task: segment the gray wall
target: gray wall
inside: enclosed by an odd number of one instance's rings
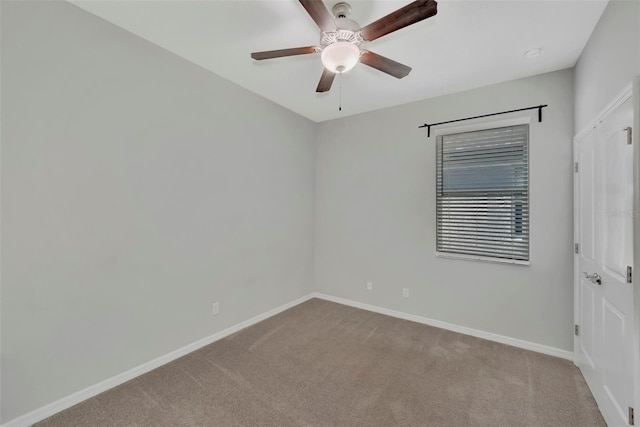
[[[313,269],[314,167],[315,124],[64,2],[2,2],[2,299],[1,312],[2,356],[2,418],[3,422],[311,292]],[[212,302],[220,301],[220,315],[211,316]]]
[[[316,291],[568,350],[572,349],[572,134],[596,115],[640,71],[639,2],[611,0],[574,71],[566,70],[396,107],[317,125],[64,2],[1,2],[2,34],[2,210],[2,281],[0,314],[2,341],[2,423],[312,291],[314,269]],[[531,112],[531,265],[527,267],[435,258],[435,145],[417,124],[548,102],[541,125]],[[212,302],[219,300],[221,312],[216,318],[210,315]],[[402,287],[410,288],[410,299],[401,298]],[[366,281],[374,282],[374,292],[365,292]]]
[[[607,106],[636,76],[640,75],[640,0],[611,0],[607,6],[582,53],[580,58],[575,67],[575,133],[579,132]]]
[[[320,292],[566,350],[572,350],[573,298],[572,186],[573,70],[565,70],[319,124],[316,162],[316,289]],[[520,266],[435,258],[435,143],[418,124],[548,103],[542,123],[537,123],[537,112],[531,112],[530,140],[531,266]],[[400,290],[405,287],[410,288],[410,299],[402,298]],[[374,292],[366,292],[365,283],[370,280],[374,285]]]

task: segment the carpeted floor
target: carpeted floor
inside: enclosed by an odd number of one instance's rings
[[[492,342],[317,299],[313,299],[75,406],[41,422],[38,426],[428,426],[605,426],[604,422],[583,378],[576,367],[568,361]]]

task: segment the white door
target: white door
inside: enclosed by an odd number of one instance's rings
[[[579,245],[576,257],[576,322],[578,326],[575,349],[576,361],[584,376],[609,427],[629,425],[629,417],[635,396],[634,367],[633,359],[635,334],[633,288],[630,282],[633,264],[633,152],[629,136],[633,121],[633,108],[631,98],[627,97],[618,107],[609,112],[595,128],[575,143],[575,158],[578,164],[575,176],[575,207],[576,241]]]

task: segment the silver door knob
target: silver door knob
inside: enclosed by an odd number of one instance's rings
[[[583,272],[583,273],[585,277],[586,278],[593,283],[598,283],[596,284],[600,285],[602,284],[601,275],[600,277],[597,273],[589,274],[587,272]]]

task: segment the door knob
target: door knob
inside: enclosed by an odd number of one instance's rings
[[[598,283],[596,284],[601,285],[602,283],[601,276],[596,273],[590,274],[586,273],[588,272],[583,272],[583,273],[585,277],[586,278],[593,283]]]

